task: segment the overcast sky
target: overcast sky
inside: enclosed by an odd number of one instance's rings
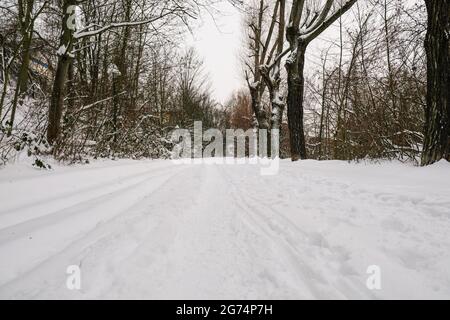
[[[216,7],[223,13],[212,18],[206,11],[202,16],[199,27],[194,28],[192,35],[188,35],[187,44],[195,47],[199,55],[203,58],[205,65],[205,70],[209,75],[214,96],[219,102],[225,103],[234,91],[245,84],[242,74],[241,66],[239,56],[240,47],[242,42],[241,17],[240,13],[236,8],[225,2]]]

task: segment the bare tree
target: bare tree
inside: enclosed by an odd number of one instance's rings
[[[306,145],[303,121],[303,104],[305,84],[304,74],[305,60],[305,56],[308,45],[330,26],[354,5],[357,0],[348,0],[333,11],[333,7],[336,7],[335,3],[340,2],[333,0],[326,0],[324,4],[320,5],[316,2],[312,3],[304,0],[293,0],[291,7],[289,21],[286,36],[289,43],[289,50],[284,53],[289,53],[286,65],[288,76],[288,95],[287,99],[288,115],[288,119],[290,134],[291,156],[293,161],[307,158]]]
[[[63,6],[60,45],[58,51],[58,60],[50,102],[49,115],[49,121],[47,133],[47,140],[52,144],[56,142],[60,136],[61,130],[61,121],[64,101],[65,87],[67,80],[69,67],[75,57],[74,46],[79,43],[82,39],[93,37],[115,29],[124,29],[123,41],[126,41],[129,28],[145,25],[152,25],[158,21],[169,20],[180,20],[186,24],[188,19],[196,16],[195,8],[202,3],[195,0],[187,2],[182,5],[176,1],[168,1],[164,3],[153,1],[146,2],[137,6],[142,14],[135,20],[131,18],[131,1],[126,2],[124,21],[113,22],[98,26],[97,24],[88,25],[77,30],[76,18],[77,14],[76,11],[77,5],[81,4],[86,0],[64,0]],[[123,55],[126,50],[126,42],[122,42],[120,48],[118,61],[126,61]],[[119,88],[123,86],[123,78],[126,75],[121,74],[118,84]]]
[[[248,23],[250,41],[248,50],[251,61],[246,62],[246,78],[252,100],[252,106],[257,123],[260,128],[267,129],[279,129],[281,126],[283,113],[285,106],[285,100],[281,88],[281,59],[275,59],[282,54],[285,43],[285,16],[286,0],[277,0],[272,6],[260,0],[257,9],[250,12],[250,17]],[[266,90],[268,91],[270,103],[266,106],[263,101]],[[253,77],[250,81],[250,75]]]
[[[33,37],[35,21],[46,6],[47,2],[44,2],[41,7],[36,13],[34,12],[35,0],[18,0],[18,17],[20,28],[21,38],[22,36],[21,45],[21,63],[17,79],[15,92],[11,108],[8,132],[8,136],[11,135],[18,103],[19,101],[19,95],[26,92],[28,85],[28,76],[30,60],[30,51]]]
[[[59,137],[61,130],[61,119],[63,110],[64,96],[69,67],[74,57],[73,49],[74,45],[74,33],[76,29],[75,12],[78,1],[76,0],[64,0],[62,8],[63,11],[62,16],[63,16],[61,28],[60,46],[57,53],[58,55],[58,60],[54,79],[53,86],[49,108],[49,120],[47,132],[47,139],[50,144],[54,143]]]
[[[272,108],[270,121],[271,129],[280,129],[281,127],[283,115],[285,107],[285,101],[284,96],[281,92],[281,59],[275,59],[282,55],[285,43],[285,18],[286,0],[278,0],[279,7],[278,20],[277,22],[278,26],[278,33],[274,44],[267,62],[266,64],[261,66],[260,68],[264,81],[268,88]],[[272,19],[273,24],[276,20],[276,14]],[[276,53],[275,58],[273,54],[274,50]]]
[[[267,88],[267,85],[263,78],[261,67],[265,64],[267,59],[271,52],[270,47],[273,43],[273,38],[276,21],[276,17],[280,2],[276,1],[273,8],[263,0],[259,0],[256,10],[251,6],[247,9],[250,11],[247,23],[248,25],[249,49],[248,47],[250,61],[246,62],[246,67],[245,74],[252,102],[252,107],[258,127],[262,129],[268,129],[270,126],[267,107],[263,105],[263,95]],[[268,12],[272,8],[272,14],[270,20],[266,17]]]
[[[386,7],[386,2],[383,0],[374,2],[357,3],[353,20],[341,25],[340,39],[328,47],[323,54],[321,69],[307,79],[305,102],[306,107],[305,121],[308,125],[307,151],[311,158],[350,160],[366,158],[379,159],[398,159],[404,161],[415,161],[420,154],[422,142],[423,112],[425,105],[426,72],[423,45],[426,28],[422,24],[424,17],[423,8],[412,5],[395,2]]]

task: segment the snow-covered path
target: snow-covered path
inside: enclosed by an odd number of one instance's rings
[[[374,164],[350,164],[343,162],[323,162],[307,161],[294,164],[282,161],[279,175],[261,176],[258,166],[192,165],[175,166],[171,161],[100,161],[90,165],[67,168],[59,167],[50,172],[38,171],[22,166],[12,166],[0,171],[0,298],[54,298],[58,299],[119,298],[179,299],[295,299],[450,298],[450,165],[444,162],[428,168],[417,168],[396,163]],[[70,291],[66,286],[68,265],[78,265],[81,270],[81,290]],[[380,266],[382,289],[371,291],[366,286],[367,268],[373,265]]]

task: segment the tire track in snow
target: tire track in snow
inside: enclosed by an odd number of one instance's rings
[[[194,167],[179,178],[186,183],[169,182],[152,195],[155,199],[153,206],[156,210],[154,227],[129,258],[122,261],[114,269],[114,275],[109,276],[116,281],[96,294],[106,298],[135,297],[177,299],[189,297],[191,299],[228,299],[235,298],[235,292],[240,292],[239,298],[262,298],[267,291],[260,291],[264,281],[259,274],[266,267],[262,264],[256,264],[248,249],[249,244],[235,234],[241,223],[236,217],[239,208],[233,203],[221,174],[217,173],[218,167],[205,165]],[[126,274],[138,274],[140,281],[135,283],[134,277],[126,278]],[[183,192],[171,194],[177,184]],[[168,199],[177,204],[170,203]],[[145,265],[145,270],[141,267]]]
[[[133,174],[129,176],[118,178],[88,187],[74,193],[67,192],[65,196],[60,197],[56,196],[34,203],[24,205],[8,211],[0,213],[0,223],[2,227],[0,229],[0,246],[3,241],[4,236],[10,229],[20,225],[25,225],[32,221],[39,221],[51,216],[57,217],[61,212],[77,209],[78,206],[99,200],[110,195],[119,193],[131,186],[136,185],[144,181],[156,171],[158,176],[160,173],[173,170],[176,167],[166,167],[162,168],[156,168]],[[51,212],[47,213],[48,208],[53,206],[57,207],[62,202],[61,208]],[[78,200],[84,195],[88,196],[82,198],[82,201]],[[74,204],[66,204],[71,202]],[[138,181],[135,184],[134,180]],[[68,201],[70,199],[73,201]]]
[[[127,213],[127,210],[156,189],[162,184],[186,168],[180,168],[174,172],[167,172],[153,177],[160,181],[156,182],[147,178],[131,186],[121,189],[113,194],[100,197],[100,202],[95,203],[85,203],[77,208],[80,209],[87,209],[87,211],[81,212],[76,212],[73,216],[66,214],[63,219],[54,224],[46,225],[42,228],[35,229],[33,234],[34,238],[31,239],[25,234],[7,243],[0,243],[0,254],[3,258],[0,261],[0,273],[1,277],[0,284],[5,284],[18,277],[55,256],[62,253],[67,247],[83,238],[86,234],[122,214]],[[33,251],[28,247],[33,245],[33,239],[40,241]],[[11,271],[14,270],[13,274],[1,270],[6,268]],[[149,189],[143,187],[148,185]],[[74,229],[71,224],[76,225]],[[3,269],[1,262],[4,262]],[[120,193],[120,197],[115,196]]]
[[[177,180],[171,179],[167,181],[145,201],[143,211],[152,211],[150,227],[142,231],[140,240],[128,254],[126,259],[122,258],[115,262],[111,271],[101,275],[112,281],[100,281],[109,284],[100,289],[96,289],[94,295],[113,299],[122,298],[136,298],[143,297],[147,299],[176,298],[181,296],[183,289],[191,287],[185,284],[191,278],[193,273],[201,269],[200,265],[193,269],[189,268],[190,262],[200,263],[207,256],[200,256],[194,252],[200,248],[192,243],[197,235],[192,226],[201,219],[199,208],[205,201],[203,190],[206,182],[207,175],[201,166],[191,165],[177,176]],[[210,241],[203,241],[201,245],[210,245]],[[125,277],[129,274],[140,275],[132,277]]]
[[[42,171],[42,174],[36,175],[27,175],[18,177],[14,177],[14,183],[21,183],[36,180],[40,180],[44,178],[52,178],[59,177],[67,175],[76,175],[80,173],[88,172],[93,171],[104,171],[113,169],[115,170],[119,168],[130,167],[136,166],[138,161],[135,160],[136,164],[132,162],[123,164],[124,163],[113,163],[107,166],[101,166],[79,165],[72,167],[68,170],[58,171],[51,170],[47,171]],[[0,187],[10,184],[10,178],[8,178],[3,181],[0,181]],[[149,164],[152,162],[148,162]]]
[[[328,283],[326,273],[336,273],[337,269],[323,270],[321,274],[317,269],[318,265],[311,265],[313,261],[322,258],[326,250],[327,259],[331,259],[339,264],[342,262],[342,258],[338,252],[333,251],[321,234],[317,234],[321,237],[317,239],[312,239],[310,235],[302,230],[280,212],[274,210],[270,205],[265,208],[274,213],[269,216],[264,214],[264,210],[260,210],[261,202],[250,195],[245,186],[237,186],[229,174],[222,170],[224,178],[233,189],[231,192],[236,204],[244,211],[247,217],[239,216],[244,219],[248,218],[247,224],[252,230],[256,226],[269,242],[276,244],[279,249],[284,252],[283,256],[290,266],[293,272],[302,283],[306,284],[311,294],[311,298],[317,299],[324,299],[332,297],[339,298],[352,298],[341,293],[344,292],[351,292],[352,296],[357,296],[363,298],[375,298],[372,294],[363,288],[363,284],[347,277],[346,281],[339,283],[340,287],[345,286],[347,290],[340,290],[333,284]],[[316,255],[311,255],[311,243],[315,246],[317,250]],[[302,246],[305,250],[301,250]]]
[[[181,173],[187,172],[187,167],[183,167],[156,186],[141,201],[137,202],[108,221],[92,229],[77,240],[73,241],[64,248],[21,275],[17,278],[0,287],[0,297],[29,298],[47,298],[51,299],[72,298],[80,299],[106,297],[112,291],[116,292],[121,290],[117,283],[117,272],[112,273],[111,269],[119,269],[123,262],[127,261],[138,254],[139,248],[148,247],[156,240],[154,230],[158,230],[161,223],[169,223],[166,217],[157,212],[149,212],[149,204],[154,203],[161,190],[172,184],[180,185],[177,178]],[[58,271],[64,270],[67,266],[79,261],[79,265],[83,265],[83,283],[89,283],[87,291],[74,292],[66,289],[65,284],[66,275],[62,273],[58,275]],[[128,275],[133,274],[135,270],[125,269],[122,274]],[[143,286],[142,280],[134,290],[138,290]],[[156,239],[159,243],[166,238],[162,236]],[[151,231],[148,226],[150,220],[152,226]],[[113,284],[115,288],[110,288]]]
[[[287,241],[283,236],[284,231],[277,227],[278,231],[274,229],[275,224],[263,220],[267,218],[261,216],[256,208],[254,207],[259,206],[259,203],[252,202],[246,197],[247,195],[244,190],[246,188],[237,188],[228,174],[223,171],[224,180],[225,179],[233,189],[230,194],[231,194],[235,202],[245,215],[238,215],[251,230],[257,234],[264,236],[268,243],[276,244],[276,246],[283,254],[278,256],[284,260],[288,266],[290,266],[291,271],[298,280],[298,285],[305,289],[309,290],[311,298],[319,293],[312,284],[311,278],[320,279],[312,268],[297,259],[301,256],[293,246],[292,247],[291,241]],[[306,238],[302,241],[307,241]]]
[[[167,168],[174,167],[173,163],[159,167],[153,167],[149,170],[150,169],[145,169],[141,171],[127,175],[110,179],[84,187],[77,189],[73,190],[69,190],[61,193],[53,194],[50,196],[46,196],[48,194],[40,195],[39,200],[30,202],[24,204],[22,203],[18,206],[6,209],[0,210],[0,217],[2,215],[16,213],[23,210],[32,208],[35,209],[35,207],[41,204],[47,204],[51,201],[64,200],[63,202],[69,199],[89,192],[98,189],[103,186],[112,183],[120,183],[141,175]],[[12,186],[9,182],[6,189],[10,190]],[[24,181],[17,183],[15,180],[14,184],[19,185]],[[105,168],[99,168],[99,170]],[[24,200],[27,201],[26,197]],[[110,169],[112,167],[107,167]],[[45,181],[43,184],[45,185]]]
[[[87,210],[99,207],[104,202],[112,198],[113,196],[120,195],[125,191],[131,191],[148,182],[148,177],[156,178],[157,177],[166,175],[166,173],[173,170],[173,168],[168,168],[166,169],[161,169],[155,175],[154,172],[158,170],[150,170],[146,172],[137,174],[122,180],[120,182],[131,181],[124,186],[122,184],[118,185],[119,188],[115,187],[108,191],[102,190],[100,194],[95,196],[90,196],[86,199],[64,208],[37,216],[37,217],[23,221],[21,220],[16,223],[8,225],[0,229],[0,247],[8,243],[8,242],[32,233],[32,231],[59,223],[65,219],[72,218],[77,215],[84,214],[86,210]],[[104,185],[97,185],[97,189]],[[1,225],[6,225],[3,221]],[[49,204],[44,205],[48,208]],[[78,193],[78,196],[84,193]]]

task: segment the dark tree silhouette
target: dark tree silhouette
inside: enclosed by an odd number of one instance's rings
[[[425,0],[428,16],[428,26],[425,46],[427,57],[427,102],[426,111],[425,138],[422,159],[422,165],[429,165],[443,159],[450,160],[450,110],[449,97],[450,75],[449,41],[450,33],[450,2],[439,0]]]

